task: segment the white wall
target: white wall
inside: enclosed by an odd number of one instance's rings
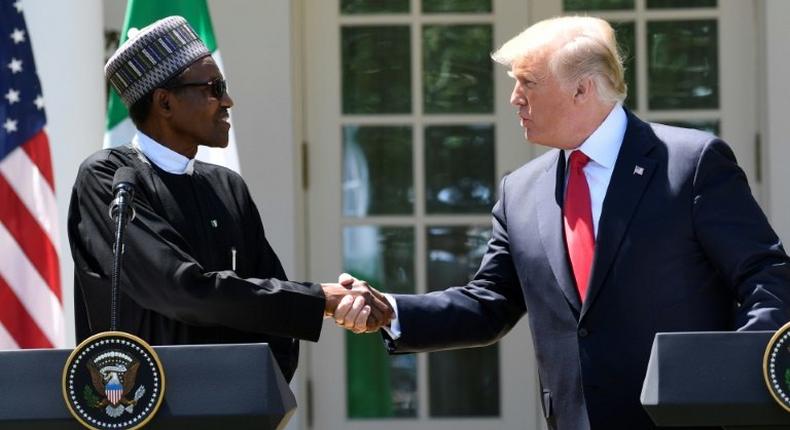
[[[23,6],[46,105],[47,128],[52,156],[59,216],[60,242],[59,251],[67,334],[67,346],[74,345],[73,302],[73,267],[66,232],[66,217],[71,189],[80,162],[94,151],[100,148],[104,125],[104,108],[103,61],[101,0],[80,0],[78,8],[71,2],[43,0],[23,0]]]
[[[790,170],[787,165],[790,160],[790,122],[787,117],[790,112],[790,59],[787,54],[787,45],[790,40],[790,29],[787,25],[787,17],[790,17],[790,2],[783,0],[764,0],[762,18],[764,23],[765,41],[765,61],[764,74],[755,77],[764,83],[763,123],[764,164],[766,169],[765,180],[768,199],[767,213],[780,238],[784,241],[787,250],[790,239],[790,192],[787,187],[790,182]]]

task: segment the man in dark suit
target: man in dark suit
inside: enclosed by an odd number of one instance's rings
[[[384,340],[392,353],[416,352],[487,345],[499,340],[526,312],[533,335],[545,416],[551,429],[572,430],[654,429],[638,400],[654,336],[658,332],[775,329],[790,319],[790,260],[755,200],[729,146],[715,136],[698,131],[645,123],[621,106],[626,94],[622,65],[611,26],[600,18],[564,17],[537,23],[505,44],[492,57],[509,68],[515,83],[511,98],[529,141],[555,148],[504,177],[493,213],[493,233],[479,271],[468,285],[422,295],[392,295],[397,316]],[[356,313],[345,305],[334,315],[339,324],[362,332]]]

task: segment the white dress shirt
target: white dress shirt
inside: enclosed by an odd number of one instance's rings
[[[132,147],[142,153],[149,162],[153,163],[161,169],[169,173],[178,175],[185,174],[191,175],[194,168],[194,159],[190,159],[162,145],[142,132],[138,130],[132,139],[131,143]]]
[[[603,203],[627,126],[627,117],[622,106],[618,103],[601,124],[579,147],[570,151],[563,151],[566,163],[572,151],[580,150],[591,159],[583,169],[589,187],[594,231],[596,238]],[[567,190],[568,169],[566,169],[565,186]]]
[[[577,148],[570,151],[564,150],[563,155],[567,163],[570,153],[576,150],[580,150],[591,159],[583,169],[590,192],[594,230],[596,238],[603,203],[625,133],[627,125],[627,116],[621,104],[617,103],[606,118],[592,134]],[[392,339],[398,339],[401,335],[397,304],[393,296],[389,294],[384,294],[394,310],[395,316],[389,327],[383,326]],[[567,168],[565,184],[567,188]]]

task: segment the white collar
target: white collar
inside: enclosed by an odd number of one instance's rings
[[[184,174],[191,175],[194,170],[194,159],[190,159],[174,151],[159,143],[138,129],[133,138],[131,143],[134,148],[138,150],[151,162],[166,172],[179,175]]]
[[[624,137],[627,125],[627,116],[621,104],[617,102],[606,118],[599,126],[576,150],[581,150],[594,162],[609,169],[613,169],[615,163]],[[566,159],[572,151],[564,151]]]

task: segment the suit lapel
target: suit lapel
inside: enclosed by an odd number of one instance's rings
[[[628,124],[622,145],[614,169],[604,201],[598,228],[592,272],[587,295],[582,308],[580,319],[584,317],[588,309],[593,305],[619,249],[632,217],[656,169],[656,161],[646,156],[655,144],[655,138],[648,125],[628,112]]]
[[[581,309],[581,302],[574,282],[572,278],[564,237],[562,212],[563,190],[565,166],[565,161],[561,151],[558,151],[556,161],[538,178],[535,197],[537,204],[539,234],[552,270],[560,288],[569,303],[578,315]]]

